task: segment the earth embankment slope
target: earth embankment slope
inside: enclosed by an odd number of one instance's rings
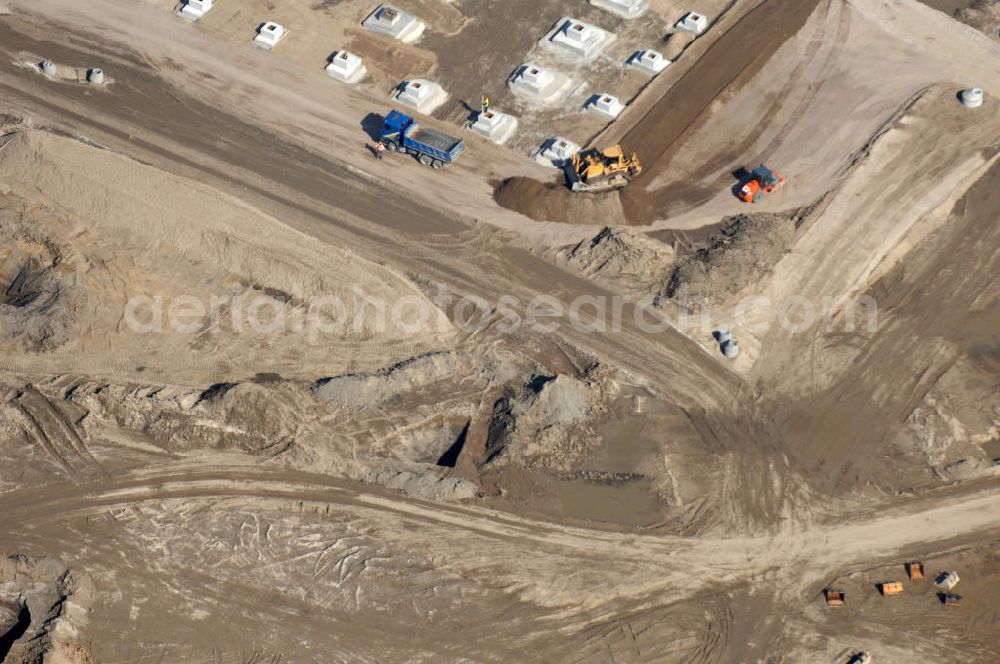
[[[376,353],[379,365],[395,353],[398,360],[410,356],[413,350],[445,346],[452,333],[448,319],[431,317],[433,324],[414,333],[406,320],[395,321],[370,306],[353,306],[360,294],[366,304],[395,302],[402,298],[413,298],[435,313],[437,309],[404,275],[345,249],[317,242],[242,201],[194,181],[180,178],[84,142],[28,128],[19,132],[0,152],[0,189],[8,195],[8,206],[28,206],[40,219],[32,226],[77,259],[63,263],[82,287],[75,328],[66,333],[65,346],[41,361],[54,363],[75,358],[86,349],[90,365],[99,366],[101,354],[145,356],[149,366],[169,370],[179,352],[193,370],[208,357],[223,374],[243,376],[261,372],[300,372],[308,366],[310,379],[317,369],[306,358],[324,358],[333,373],[349,358],[364,363],[366,353]],[[308,302],[325,297],[350,307],[349,317],[340,323],[329,313],[312,331],[320,336],[305,344],[297,330],[308,325]],[[134,298],[160,299],[158,318],[145,304],[139,325],[130,325],[126,315]],[[179,298],[194,298],[198,313],[185,315],[182,326],[172,325],[169,308]],[[259,326],[242,319],[236,301],[249,305],[262,299]],[[213,297],[225,303],[212,310]]]

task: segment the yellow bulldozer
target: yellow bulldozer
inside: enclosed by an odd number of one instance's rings
[[[642,172],[642,167],[636,152],[627,157],[619,144],[603,151],[593,148],[579,152],[566,162],[564,168],[568,186],[575,192],[599,192],[615,190],[624,187]]]

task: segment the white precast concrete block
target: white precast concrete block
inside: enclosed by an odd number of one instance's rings
[[[349,83],[356,83],[366,76],[367,71],[362,59],[357,55],[345,50],[341,50],[334,54],[330,59],[325,69],[330,76],[339,80]]]
[[[588,103],[586,108],[610,119],[617,118],[620,113],[624,110],[625,106],[617,97],[607,94],[595,95]]]
[[[426,25],[415,16],[388,4],[381,4],[361,23],[366,29],[384,34],[406,43],[414,43],[425,33]]]
[[[259,30],[253,42],[258,46],[265,49],[270,50],[277,46],[280,41],[286,36],[287,32],[286,28],[272,21],[267,21]]]
[[[543,104],[551,102],[565,95],[573,85],[573,81],[567,76],[559,72],[548,70],[531,63],[527,63],[516,69],[508,81],[508,86],[514,94],[532,101]]]
[[[561,32],[557,34],[557,38],[562,38],[575,46],[582,46],[597,41],[599,37],[598,29],[591,25],[578,21],[571,21],[566,24]]]
[[[525,65],[520,77],[520,82],[525,86],[538,93],[554,81],[554,73],[533,65]]]
[[[659,52],[648,48],[647,50],[639,51],[632,55],[628,61],[628,65],[633,68],[643,71],[654,76],[662,71],[672,63]]]
[[[193,21],[196,21],[203,17],[205,13],[212,9],[215,0],[185,0],[181,7],[180,12],[181,16]]]
[[[685,15],[675,26],[679,30],[683,30],[691,32],[697,35],[701,34],[708,28],[708,20],[706,16],[692,11]]]
[[[499,144],[504,143],[512,137],[518,126],[518,122],[516,118],[510,115],[494,111],[487,111],[478,113],[475,121],[470,124],[470,130],[482,135]]]
[[[615,41],[615,35],[598,27],[570,17],[562,17],[542,41],[543,46],[578,61],[584,61],[592,59],[601,53],[607,46]]]
[[[534,156],[535,161],[543,165],[557,168],[561,168],[571,157],[580,151],[581,147],[577,144],[563,137],[556,136],[546,141],[539,149]]]
[[[396,100],[402,104],[408,105],[425,114],[431,113],[439,107],[447,100],[448,96],[441,86],[436,83],[421,79],[413,79],[400,85],[395,96]]]
[[[620,16],[626,19],[632,19],[640,17],[647,11],[649,6],[647,0],[590,0],[590,4]]]

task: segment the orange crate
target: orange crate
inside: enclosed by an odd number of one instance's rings
[[[884,582],[880,584],[880,589],[883,596],[890,596],[902,593],[903,591],[903,582]]]

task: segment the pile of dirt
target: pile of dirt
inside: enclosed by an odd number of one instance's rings
[[[475,355],[458,352],[423,355],[370,374],[351,374],[318,380],[311,388],[318,406],[330,409],[319,418],[323,424],[323,453],[312,451],[314,468],[326,463],[324,457],[343,444],[344,454],[360,461],[348,473],[359,473],[362,480],[381,483],[417,496],[452,498],[468,497],[471,485],[442,482],[440,473],[454,469],[457,474],[475,483],[490,462],[501,461],[498,466],[539,467],[548,470],[565,470],[584,455],[600,440],[595,427],[617,386],[613,370],[591,361],[577,371],[561,372],[510,353]],[[363,441],[340,432],[364,430]],[[306,441],[296,453],[314,448]]]
[[[75,476],[97,470],[102,463],[121,464],[209,450],[225,451],[271,459],[289,450],[315,418],[304,386],[279,381],[264,385],[251,382],[215,385],[201,391],[177,387],[122,385],[76,379],[42,384],[0,385],[0,458],[26,446],[35,450],[35,466],[4,478],[19,483],[35,482],[44,468],[57,468],[64,475]]]
[[[303,404],[304,389],[297,385],[277,381],[264,385],[253,382],[245,382],[234,385],[215,386],[203,392],[194,411],[208,415],[208,422],[199,418],[196,422],[202,426],[201,438],[222,448],[231,446],[251,453],[273,455],[281,452],[293,445],[301,423],[306,414]],[[205,426],[213,430],[205,433]]]
[[[0,209],[0,344],[9,349],[40,351],[51,350],[65,343],[69,337],[69,329],[74,318],[75,300],[79,294],[72,271],[62,264],[63,254],[59,247],[39,231],[27,225],[11,212]]]
[[[513,464],[525,467],[565,473],[601,439],[595,427],[605,411],[609,395],[615,391],[615,385],[605,367],[595,366],[580,378],[568,375],[535,375],[523,385],[510,388],[504,396],[496,401],[489,424],[485,461],[502,465]]]
[[[0,110],[0,133],[3,133],[17,127],[22,124],[24,120],[20,116]],[[0,145],[1,147],[4,141],[0,140]]]
[[[46,384],[0,385],[0,465],[26,448],[35,450],[32,467],[9,472],[0,482],[0,489],[51,480],[53,467],[61,474],[79,478],[112,466],[122,468],[167,456],[183,457],[212,451],[279,461],[285,466],[380,484],[423,499],[458,500],[474,497],[479,487],[467,478],[449,477],[442,458],[459,437],[479,394],[475,390],[426,409],[410,403],[428,400],[414,374],[426,374],[435,357],[396,369],[397,378],[381,378],[383,399],[370,390],[364,392],[353,377],[320,392],[332,398],[333,411],[320,400],[310,399],[306,384],[274,379],[215,384],[201,390],[177,387],[110,384],[78,379],[54,379]],[[359,401],[346,404],[337,397],[341,388],[359,390]],[[359,442],[354,429],[344,432],[345,421],[374,435]],[[456,384],[475,372],[463,371],[454,377]],[[443,386],[438,381],[428,388],[437,395]],[[446,417],[454,410],[465,417]],[[364,402],[360,412],[353,407]]]
[[[652,238],[645,234],[605,227],[595,237],[556,251],[553,257],[556,263],[572,268],[589,277],[608,284],[623,292],[649,293],[662,290],[671,272],[675,259],[675,252],[672,246]]]
[[[622,225],[626,223],[618,192],[575,194],[562,184],[548,183],[524,177],[513,177],[504,181],[495,189],[494,196],[497,203],[503,207],[520,213],[537,221],[550,221],[574,224]]]
[[[670,298],[692,304],[718,304],[723,303],[763,277],[780,259],[792,244],[795,233],[797,214],[738,214],[723,220],[722,228],[705,244],[680,259],[674,269],[663,294]]]
[[[936,476],[947,480],[964,479],[987,472],[994,462],[996,452],[1000,445],[1000,393],[996,390],[999,370],[978,350],[972,355],[961,356],[938,378],[922,400],[913,408],[906,421],[907,431],[896,438],[895,445],[907,458],[923,457]]]
[[[359,478],[364,482],[377,484],[400,491],[410,496],[426,500],[452,501],[472,499],[480,492],[477,484],[461,477],[447,477],[419,467],[404,467],[399,464],[384,462],[369,469]]]
[[[1000,39],[1000,0],[978,0],[970,6],[959,10],[954,14],[957,19],[971,26],[996,39]]]
[[[88,645],[81,640],[94,594],[93,582],[89,577],[74,572],[53,558],[17,555],[0,556],[0,661],[12,664],[34,664],[45,662],[64,664],[93,664],[95,660]]]
[[[470,358],[454,353],[433,353],[428,355],[412,358],[374,373],[355,373],[321,379],[314,384],[313,391],[317,398],[334,408],[351,410],[378,409],[385,403],[406,393],[415,391],[454,376],[462,369],[469,370]]]

